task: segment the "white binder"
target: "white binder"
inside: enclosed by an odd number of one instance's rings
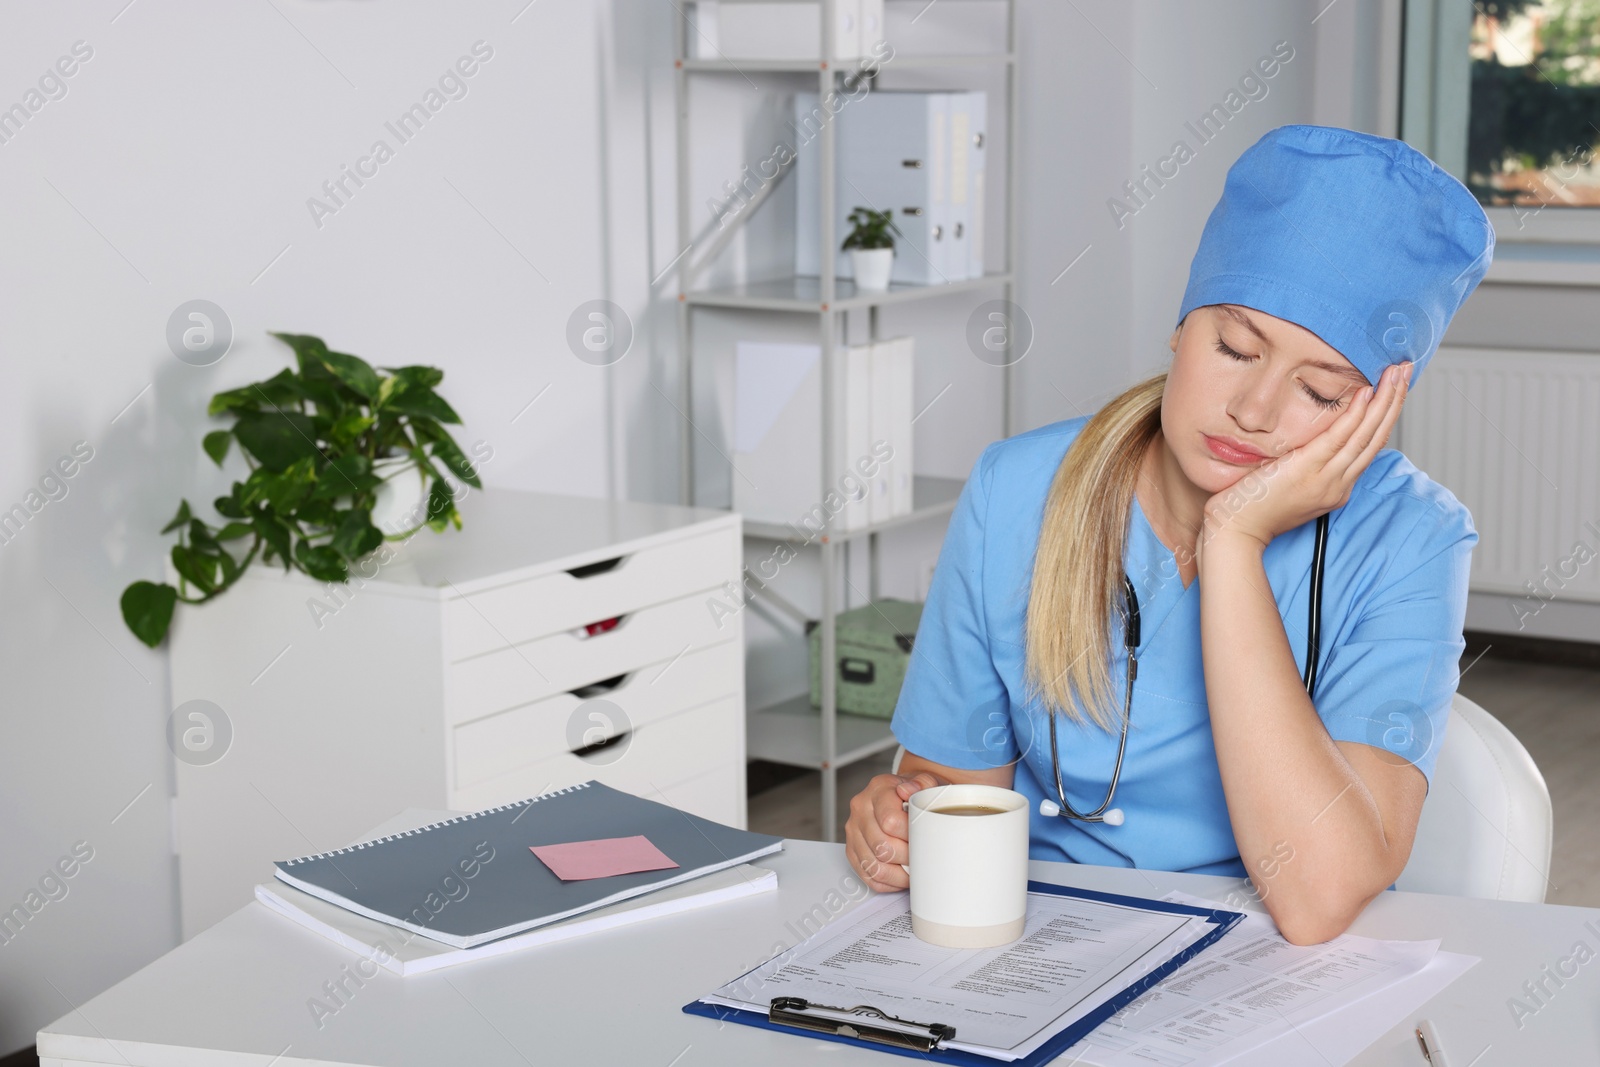
[[[938,284],[965,277],[965,267],[952,277],[949,258],[948,93],[881,89],[845,102],[836,115],[819,108],[817,93],[795,94],[796,171],[796,275],[820,275],[817,234],[820,217],[820,126],[823,121],[835,122],[837,177],[834,255],[836,278],[853,278],[850,256],[838,247],[850,230],[848,215],[858,205],[890,211],[901,236],[896,237],[891,282]]]
[[[891,427],[894,452],[894,469],[891,490],[891,514],[896,517],[908,514],[913,510],[914,465],[913,461],[914,377],[914,340],[907,336],[890,341],[892,356],[894,397]]]
[[[913,391],[913,337],[905,336],[876,342],[873,349],[871,441],[886,441],[892,449],[892,458],[884,467],[873,488],[871,521],[875,523],[910,513],[912,509],[913,453],[912,447]]]
[[[821,58],[821,34],[822,2],[811,0],[697,0],[693,17],[695,58],[813,60]],[[855,60],[863,57],[863,3],[873,4],[874,40],[881,39],[883,21],[882,0],[835,0],[834,60]]]
[[[847,346],[837,353],[842,372],[840,413],[834,424],[835,468],[824,478],[821,469],[821,345],[740,341],[735,348],[732,506],[749,520],[791,525],[808,537],[823,526],[836,531],[858,529],[869,521],[869,497],[857,463],[870,454],[871,345]]]
[[[966,244],[967,278],[981,277],[984,272],[984,257],[983,248],[985,204],[985,180],[987,96],[981,89],[957,95],[964,98],[965,129],[966,181],[965,197],[967,212],[965,239]]]
[[[860,0],[860,58],[876,58],[880,56],[880,47],[885,39],[885,0]]]
[[[864,470],[873,470],[877,462],[872,452],[875,345],[868,343],[841,349],[844,394],[842,399],[844,451],[837,456],[841,471],[840,481],[847,498],[840,528],[846,531],[862,529],[875,520],[872,510],[874,478],[865,474]],[[861,488],[858,497],[852,492],[857,485]]]

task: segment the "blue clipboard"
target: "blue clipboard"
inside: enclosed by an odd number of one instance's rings
[[[922,1051],[773,1022],[762,1012],[711,1004],[698,1000],[682,1007],[685,1013],[823,1040],[839,1042],[889,1053],[947,1063],[989,1067],[1004,1063],[1018,1067],[1038,1067],[1054,1059],[1132,1001],[1222,937],[1246,916],[1241,913],[1068,887],[1029,880],[1028,891],[1063,896],[1204,918],[1214,926],[1203,937],[1108,1000],[1105,1004],[1051,1038],[1028,1056],[1012,1061],[1003,1061],[968,1051],[944,1048]]]

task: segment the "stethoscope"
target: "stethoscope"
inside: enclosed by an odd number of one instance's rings
[[[1121,733],[1115,766],[1104,801],[1090,813],[1080,813],[1066,800],[1059,760],[1055,713],[1047,710],[1055,787],[1058,800],[1041,799],[1038,812],[1047,817],[1062,815],[1078,821],[1118,826],[1124,824],[1125,816],[1121,809],[1111,807],[1123,764],[1130,718],[1132,689],[1137,676],[1137,649],[1140,642],[1139,603],[1133,584],[1124,574],[1125,612],[1125,643],[1128,665]],[[1315,683],[1320,651],[1320,616],[1328,522],[1328,514],[1323,514],[1317,521],[1313,551],[1306,661],[1304,682],[1307,693],[1311,695]]]

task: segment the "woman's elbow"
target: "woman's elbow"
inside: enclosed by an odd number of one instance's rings
[[[1319,944],[1336,938],[1347,930],[1354,917],[1320,916],[1295,912],[1284,916],[1273,915],[1281,935],[1293,946],[1306,946]]]
[[[1346,932],[1376,894],[1329,893],[1318,898],[1292,900],[1274,894],[1267,899],[1267,908],[1284,939],[1297,947],[1318,944],[1334,939]]]

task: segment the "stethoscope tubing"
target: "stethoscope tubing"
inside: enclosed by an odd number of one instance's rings
[[[1123,574],[1126,616],[1124,622],[1125,642],[1128,664],[1121,732],[1115,766],[1106,795],[1101,805],[1086,814],[1076,811],[1066,799],[1059,757],[1055,712],[1047,712],[1057,802],[1044,801],[1041,806],[1050,805],[1058,809],[1052,814],[1083,822],[1122,824],[1121,812],[1117,810],[1115,819],[1107,819],[1123,767],[1131,712],[1132,691],[1137,675],[1137,651],[1140,640],[1139,606],[1136,592],[1131,580]],[[1324,514],[1318,518],[1314,538],[1311,574],[1306,664],[1303,679],[1308,696],[1313,692],[1320,658],[1320,622],[1329,516]]]

